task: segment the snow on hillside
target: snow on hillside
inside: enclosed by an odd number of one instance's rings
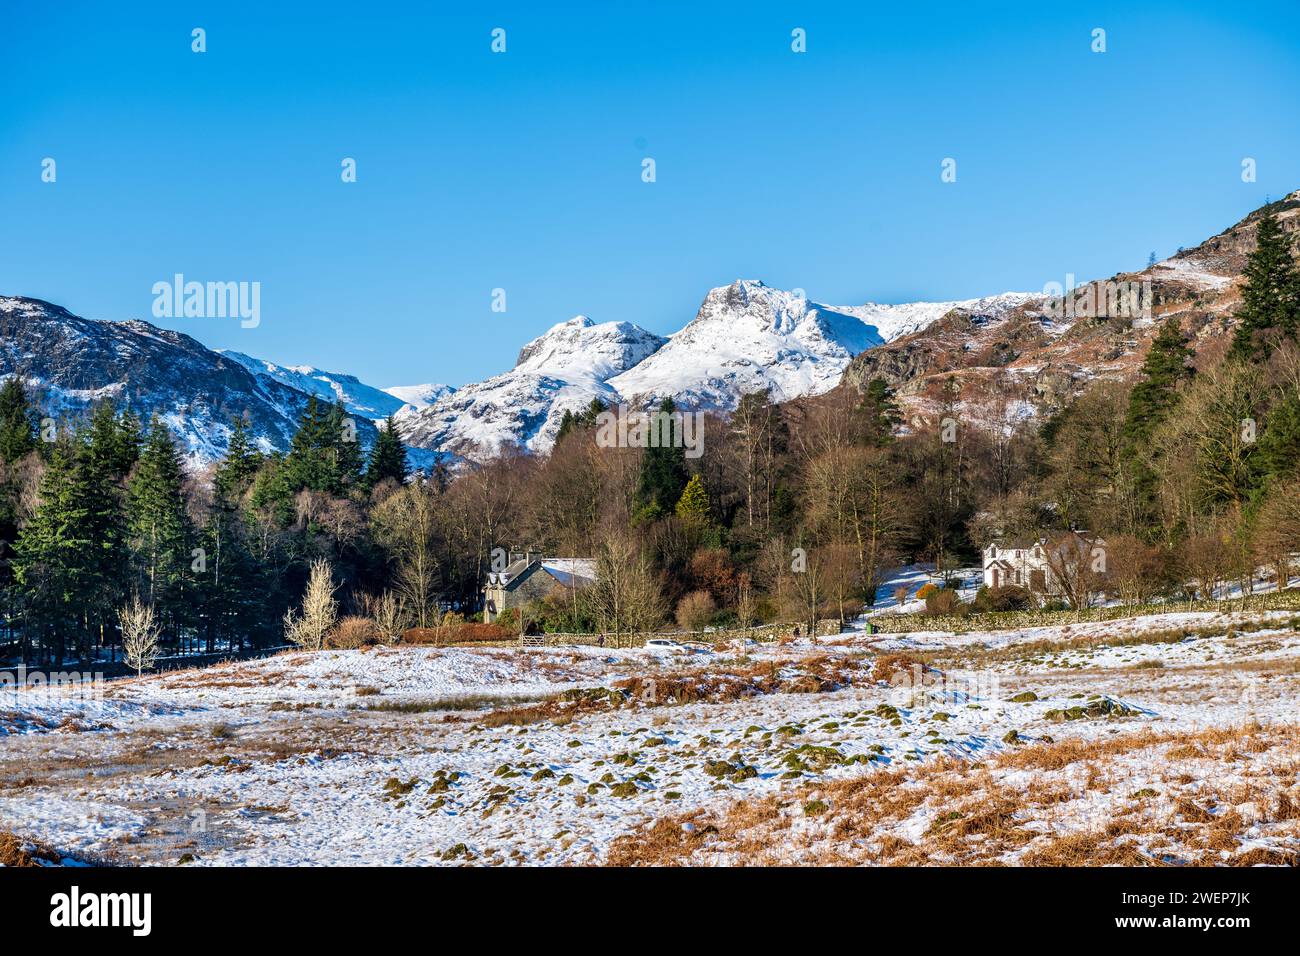
[[[332,403],[340,399],[349,413],[371,419],[382,419],[401,410],[408,402],[388,391],[365,384],[353,375],[325,371],[311,366],[283,366],[231,350],[215,350],[243,365],[256,375],[272,378],[308,394],[314,394],[319,398]],[[440,386],[418,386],[415,388],[436,388]]]
[[[987,316],[998,317],[1030,300],[1041,298],[1041,294],[1010,292],[981,298],[943,302],[918,302],[898,304],[883,304],[869,303],[859,306],[832,306],[834,310],[857,318],[874,329],[877,335],[886,342],[923,330],[954,309]]]
[[[861,352],[928,326],[956,307],[986,314],[1000,314],[1030,298],[1029,294],[1011,293],[975,300],[894,305],[826,306],[794,293],[770,288],[756,280],[740,280],[709,292],[693,321],[671,338],[669,344],[640,365],[608,382],[625,398],[638,406],[670,396],[691,407],[733,409],[742,393],[766,389],[779,401],[826,392],[838,384],[850,360]]]
[[[382,390],[402,402],[406,412],[420,409],[430,405],[454,391],[452,386],[431,383],[425,384],[402,386],[393,386]]]
[[[513,370],[459,389],[426,408],[404,418],[403,427],[408,443],[427,448],[438,448],[469,457],[495,454],[511,443],[542,452],[552,445],[565,410],[580,411],[595,397],[616,405],[620,397],[607,383],[608,378],[636,365],[663,345],[664,339],[628,322],[597,323],[583,315],[554,326],[522,349]]]
[[[189,468],[199,468],[225,454],[232,420],[242,416],[254,441],[263,449],[286,448],[307,397],[302,390],[270,375],[258,375],[232,356],[210,350],[190,336],[137,320],[114,322],[82,318],[55,304],[31,298],[0,296],[0,377],[19,373],[28,385],[35,403],[57,419],[76,418],[99,400],[112,399],[120,409],[128,409],[146,421],[156,413],[173,429]],[[368,444],[373,428],[362,422],[363,441]]]
[[[742,393],[768,388],[776,401],[824,392],[835,386],[852,356],[885,340],[862,321],[791,292],[773,289],[756,280],[741,280],[709,292],[694,319],[653,356],[632,369],[608,381],[627,401],[640,406],[670,396],[689,407],[733,409]]]
[[[2,828],[70,851],[148,865],[327,864],[509,865],[619,863],[640,841],[653,856],[674,843],[645,838],[645,828],[658,819],[720,863],[760,862],[768,851],[796,862],[835,862],[845,853],[870,855],[885,845],[954,865],[970,854],[990,862],[1026,862],[1025,855],[1080,833],[1142,850],[1137,862],[1240,862],[1264,848],[1285,862],[1300,844],[1289,813],[1269,814],[1284,793],[1294,800],[1294,685],[1300,637],[1291,614],[1238,611],[1227,605],[1219,612],[973,632],[872,635],[859,628],[835,637],[786,644],[738,642],[683,657],[640,649],[401,646],[300,653],[111,681],[92,688],[0,688],[0,777],[13,783],[0,794]],[[654,696],[580,695],[590,705],[561,710],[555,697],[537,709],[517,706],[583,687],[613,687],[627,677],[643,686],[692,686],[692,702]],[[988,773],[999,777],[996,809],[1017,802],[1005,825],[944,836],[955,806],[981,813]],[[916,797],[855,815],[853,841],[825,822],[853,812],[852,792],[869,792],[874,780]],[[740,803],[771,798],[781,810],[744,816],[747,827],[776,824],[773,834],[727,846],[726,814]],[[1215,842],[1203,840],[1204,826],[1176,822],[1185,801],[1223,810]],[[918,648],[929,652],[922,683],[919,663],[886,656]],[[1041,774],[1072,768],[1074,773],[1040,794]],[[955,785],[933,784],[956,767],[976,767]],[[834,675],[813,693],[801,678],[814,673]],[[835,845],[803,857],[813,838]],[[202,833],[191,826],[197,809],[205,813]],[[1206,745],[1235,741],[1221,756]],[[715,823],[715,839],[692,835]]]

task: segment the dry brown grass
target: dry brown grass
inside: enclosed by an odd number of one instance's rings
[[[539,704],[494,710],[478,721],[485,726],[521,725],[549,721],[566,723],[584,714],[625,707],[654,707],[698,703],[726,703],[774,693],[829,693],[850,685],[864,676],[865,665],[859,660],[829,655],[821,655],[787,662],[766,662],[749,666],[700,668],[649,675],[636,675],[614,681],[610,689],[600,688],[584,691],[571,691]]]
[[[718,817],[701,813],[658,820],[651,828],[615,840],[607,861],[614,865],[756,864],[763,865],[942,865],[1115,866],[1296,864],[1300,847],[1300,798],[1290,792],[1300,748],[1295,727],[1250,726],[1163,734],[1148,730],[1098,741],[1073,740],[1009,750],[979,765],[945,758],[914,768],[881,771],[853,779],[804,786],[793,792],[736,803]],[[1249,783],[1231,782],[1205,764],[1243,765],[1255,774]],[[1112,808],[1105,825],[1089,825],[1096,812],[1085,802],[1094,794],[1106,794]],[[1265,833],[1276,846],[1241,850],[1247,829],[1255,840]],[[817,800],[817,816],[805,823],[802,810],[809,799]],[[929,821],[920,839],[908,839],[918,818]],[[1034,771],[1032,783],[1024,784],[1024,770]]]

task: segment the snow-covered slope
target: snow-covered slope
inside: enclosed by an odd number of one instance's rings
[[[620,397],[607,383],[611,377],[632,368],[663,345],[665,339],[627,322],[597,323],[585,316],[579,316],[555,326],[522,348],[514,369],[479,383],[465,386],[403,419],[403,431],[409,444],[475,458],[491,456],[512,443],[541,452],[552,445],[565,410],[580,411],[595,397],[615,405]]]
[[[305,393],[312,394],[331,403],[341,399],[349,414],[376,420],[395,414],[408,404],[416,404],[394,393],[404,389],[386,390],[365,384],[353,375],[326,371],[310,366],[283,366],[231,350],[216,350],[221,354],[237,361],[256,375],[271,378]],[[446,386],[426,385],[409,387],[417,396],[430,394],[429,390],[447,390]]]
[[[1010,292],[976,299],[942,302],[921,302],[897,304],[883,304],[869,303],[859,306],[834,306],[835,311],[854,316],[873,328],[878,336],[886,342],[921,331],[955,309],[982,315],[995,316],[1000,315],[1039,296],[1032,293]]]
[[[0,296],[0,377],[18,373],[26,381],[41,412],[60,418],[76,416],[97,401],[109,399],[147,420],[155,412],[171,427],[190,466],[199,467],[225,454],[233,417],[244,416],[253,439],[265,450],[287,447],[308,395],[273,376],[255,374],[233,357],[208,349],[186,334],[158,328],[144,321],[110,322],[81,318],[59,306],[36,299]],[[363,420],[358,424],[363,443],[369,445],[375,429]]]
[[[421,385],[398,386],[383,389],[383,391],[396,398],[406,406],[406,411],[421,409],[430,405],[454,391],[452,386],[441,384],[419,384]]]
[[[826,306],[749,279],[710,290],[693,321],[671,337],[669,343],[640,365],[612,379],[608,383],[632,404],[642,405],[670,396],[688,407],[733,409],[742,393],[767,389],[777,402],[825,392],[836,386],[849,362],[856,354],[927,326],[955,308],[980,304],[991,309],[1008,308],[1028,297],[1013,293],[969,302],[913,303],[898,305]]]

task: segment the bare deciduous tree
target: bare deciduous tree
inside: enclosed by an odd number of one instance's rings
[[[712,596],[708,591],[699,590],[687,594],[678,604],[676,612],[676,619],[678,624],[682,629],[690,631],[701,631],[712,619],[716,611],[716,604]]]
[[[325,639],[337,620],[338,604],[333,595],[336,589],[329,564],[323,557],[312,561],[309,580],[303,600],[301,615],[291,609],[286,612],[284,619],[285,637],[291,643],[308,650],[320,650],[324,645]]]
[[[402,599],[392,591],[385,591],[377,596],[369,596],[366,600],[367,610],[381,638],[389,643],[396,643],[407,628],[409,619]]]
[[[597,581],[584,591],[584,597],[602,631],[612,632],[617,644],[622,634],[653,630],[665,617],[662,582],[644,551],[630,533],[615,531],[606,535],[597,548]]]
[[[136,669],[138,677],[146,669],[151,669],[160,655],[159,640],[162,626],[156,619],[152,606],[141,602],[138,596],[134,596],[130,602],[119,609],[117,615],[122,634],[123,653],[125,662]]]
[[[396,559],[396,588],[418,627],[428,627],[437,617],[437,600],[441,578],[441,568],[437,543],[440,495],[435,485],[428,481],[415,481],[385,499],[374,511],[372,522],[377,537]]]

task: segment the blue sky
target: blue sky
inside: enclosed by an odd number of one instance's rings
[[[810,3],[502,5],[310,3],[74,3],[6,5],[0,49],[0,292],[50,299],[90,318],[151,318],[152,284],[181,271],[188,279],[261,282],[261,324],[253,330],[220,318],[157,320],[215,347],[354,373],[375,385],[472,381],[506,369],[526,340],[578,312],[669,333],[689,321],[709,287],[750,276],[830,304],[960,298],[1110,274],[1202,240],[1264,202],[1300,187],[1300,4],[1284,3],[1019,5]],[[340,182],[342,158],[357,159],[358,182]],[[191,28],[207,30],[207,53],[191,53]],[[790,51],[793,28],[807,30],[807,53]],[[506,29],[507,53],[490,52],[494,27]],[[957,159],[957,182],[940,182],[940,163]],[[1257,182],[1241,182],[1242,158],[1257,160]],[[43,158],[57,160],[57,182],[40,181]],[[657,182],[641,182],[642,158],[655,159]],[[506,289],[507,312],[492,312],[492,289]],[[1095,27],[1106,29],[1106,53],[1090,51]]]

